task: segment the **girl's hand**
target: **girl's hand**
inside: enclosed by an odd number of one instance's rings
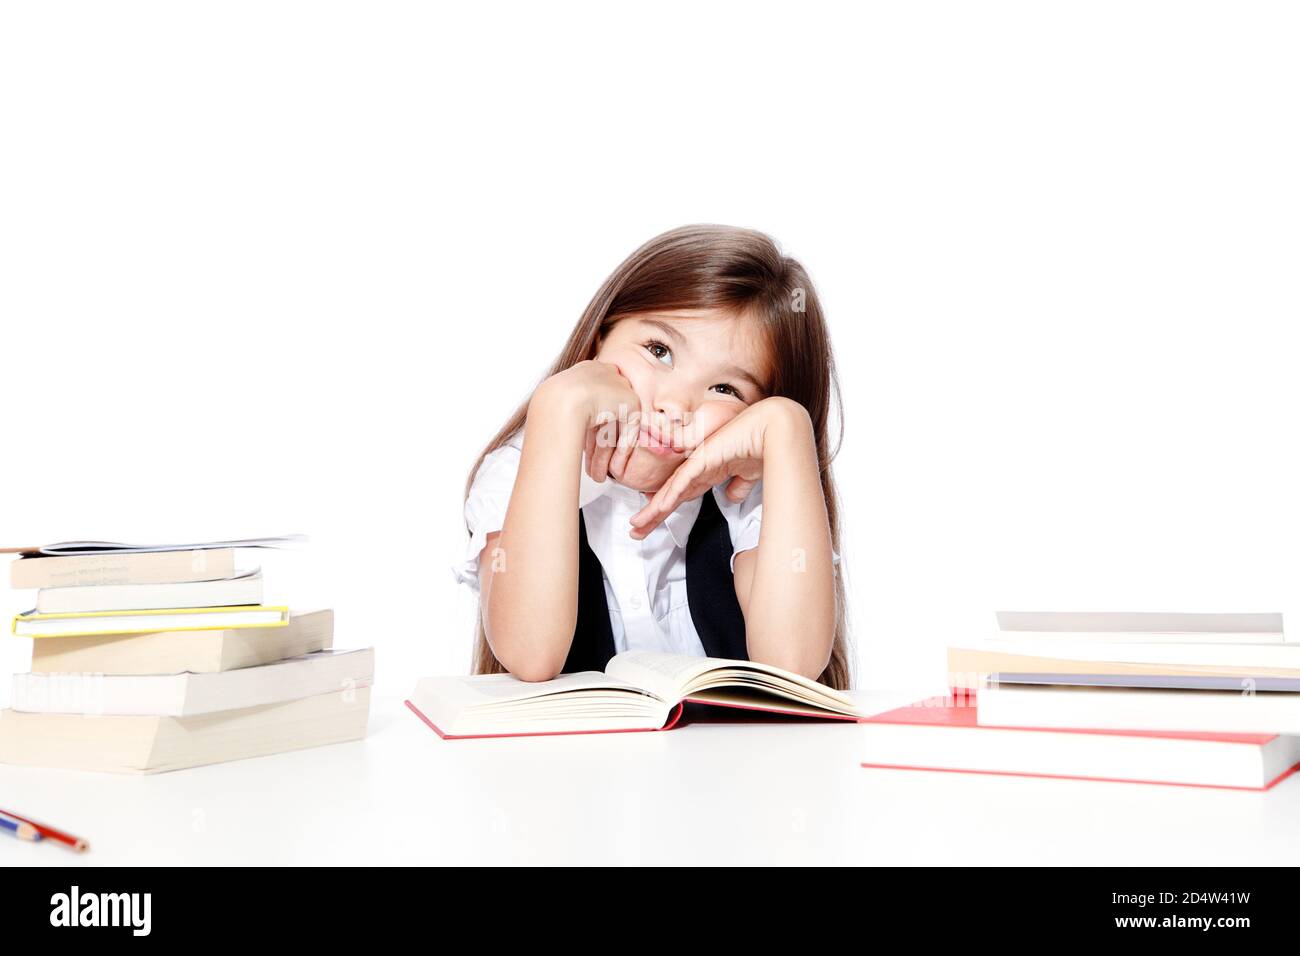
[[[698,497],[730,477],[725,493],[731,501],[743,501],[763,474],[763,460],[769,449],[769,427],[773,421],[793,414],[807,417],[807,411],[791,400],[783,397],[772,397],[756,402],[717,430],[696,447],[655,494],[642,510],[632,517],[631,537],[641,540],[681,503]]]
[[[608,475],[620,479],[639,438],[641,412],[640,401],[629,381],[615,364],[594,360],[585,360],[548,378],[534,393],[534,398],[557,402],[581,420],[587,430],[584,448],[586,473],[595,481],[603,482]]]

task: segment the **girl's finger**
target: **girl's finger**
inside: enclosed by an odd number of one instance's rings
[[[611,447],[603,446],[598,443],[595,453],[595,458],[593,466],[598,476],[597,480],[603,482],[609,475],[609,463],[615,449]]]
[[[617,424],[612,413],[602,412],[597,418],[596,445],[593,457],[593,466],[595,480],[603,482],[609,474],[609,462],[614,452],[617,439]]]
[[[726,489],[726,493],[730,501],[739,502],[745,500],[757,482],[756,481],[737,476],[728,485]]]
[[[670,514],[677,508],[682,501],[690,500],[708,489],[709,483],[697,479],[689,482],[679,488],[671,490],[645,519],[633,529],[633,536],[639,539],[647,535]]]
[[[634,526],[645,531],[651,530],[668,511],[665,506],[674,485],[680,478],[683,472],[691,463],[687,461],[682,463],[639,512],[632,517],[631,521]]]
[[[611,459],[609,466],[609,473],[621,482],[628,461],[639,442],[641,412],[637,411],[629,412],[619,437],[619,445]]]
[[[586,472],[593,480],[597,480],[594,473],[594,456],[596,437],[596,430],[593,428],[587,431],[584,451]]]
[[[641,511],[632,517],[633,536],[642,536],[649,533],[660,521],[674,510],[680,502],[700,479],[704,467],[698,460],[691,459],[683,463]]]

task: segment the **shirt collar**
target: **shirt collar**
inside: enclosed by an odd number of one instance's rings
[[[603,496],[615,496],[627,502],[635,513],[648,502],[651,496],[621,484],[610,476],[603,482],[594,481],[583,469],[580,475],[579,507],[583,507]],[[663,520],[677,546],[685,548],[691,531],[702,507],[702,498],[698,497],[681,504]]]
[[[610,476],[603,482],[597,482],[588,475],[585,470],[580,470],[579,508],[583,507],[604,496],[617,496],[633,507],[633,512],[638,511],[652,497],[621,484]],[[685,548],[691,531],[702,507],[702,496],[680,504],[663,521],[677,546]],[[522,450],[525,427],[521,428],[509,443]]]

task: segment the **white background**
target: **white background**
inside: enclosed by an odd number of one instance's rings
[[[467,668],[475,607],[447,567],[463,554],[462,487],[477,452],[537,383],[600,282],[641,241],[684,222],[723,222],[766,230],[806,264],[825,302],[843,381],[845,441],[834,466],[844,504],[841,546],[864,687],[942,682],[944,645],[988,633],[995,608],[1285,611],[1300,629],[1296,542],[1300,168],[1300,14],[1282,3],[512,4],[259,3],[6,4],[0,14],[0,323],[5,387],[0,526],[6,544],[89,538],[155,541],[309,532],[311,551],[265,558],[273,598],[337,608],[339,646],[376,645],[380,692],[405,693],[418,676]],[[26,642],[2,641],[0,670],[26,668]],[[5,612],[30,608],[34,595],[6,591]]]

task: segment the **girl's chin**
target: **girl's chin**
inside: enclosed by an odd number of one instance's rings
[[[632,452],[620,481],[623,486],[651,494],[660,488],[674,472],[681,462],[675,460],[667,461],[639,447]]]

